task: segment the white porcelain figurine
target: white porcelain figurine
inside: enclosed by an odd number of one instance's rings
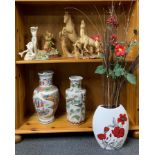
[[[22,57],[24,56],[24,60],[32,60],[35,59],[35,53],[33,52],[33,43],[32,42],[30,42],[26,45],[27,48],[25,51],[19,53],[19,54]],[[24,56],[24,54],[26,55]],[[26,53],[26,54],[25,53]]]
[[[32,36],[31,40],[33,44],[33,49],[35,54],[37,54],[37,35],[38,27],[30,27],[30,29]]]

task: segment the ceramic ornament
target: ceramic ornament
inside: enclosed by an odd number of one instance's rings
[[[33,44],[33,50],[36,55],[37,55],[37,35],[38,27],[30,27],[30,31],[32,36],[31,41]]]
[[[26,45],[27,49],[25,51],[19,53],[20,56],[21,56],[21,58],[24,56],[24,60],[32,60],[35,59],[36,54],[34,53],[34,51],[33,51],[33,43],[32,42],[30,42]],[[24,56],[24,54],[26,55]],[[26,54],[25,53],[26,53]]]
[[[91,37],[89,37],[86,33],[86,25],[84,20],[81,20],[80,31],[80,36],[78,40],[73,44],[74,48],[74,53],[78,51],[80,54],[79,58],[100,58],[102,53],[103,53],[103,44],[101,40],[101,35],[95,35]]]
[[[53,34],[52,34],[49,32],[47,30],[44,36],[45,44],[44,42],[43,50],[45,51],[46,55],[48,55],[51,59],[52,57],[56,57],[60,56],[60,52],[56,49],[55,40]]]
[[[103,149],[110,150],[118,149],[122,147],[127,137],[129,126],[129,119],[126,111],[122,105],[119,106],[119,107],[108,109],[110,108],[104,108],[103,105],[99,105],[101,106],[98,106],[94,114],[93,119],[93,131],[96,139],[98,143]]]
[[[36,59],[37,53],[38,52],[37,47],[37,33],[38,27],[30,27],[30,31],[32,35],[31,41],[26,45],[27,48],[28,49],[22,52],[19,52],[19,55],[22,57],[20,58],[24,57],[24,60],[32,60]],[[25,57],[24,55],[25,53]]]
[[[80,76],[73,76],[69,77],[69,78],[71,82],[70,83],[70,89],[69,87],[66,91],[66,105],[67,117],[68,121],[70,121],[72,123],[78,124],[84,121],[85,119],[85,108],[86,90],[81,88],[81,82],[83,78]]]
[[[75,43],[78,38],[77,34],[75,30],[75,26],[72,19],[70,14],[67,12],[65,12],[64,19],[64,23],[65,25],[59,33],[59,36],[61,40],[61,46],[64,58],[65,57],[72,57],[74,56],[72,52],[72,44]]]
[[[54,121],[54,115],[57,109],[59,101],[59,95],[58,88],[52,84],[53,71],[44,71],[44,72],[40,72],[38,73],[40,81],[39,83],[40,83],[38,87],[34,90],[33,97],[33,103],[36,111],[38,115],[38,120],[39,118],[40,123],[45,124],[47,124]]]

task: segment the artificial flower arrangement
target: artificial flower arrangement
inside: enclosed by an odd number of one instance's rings
[[[120,93],[122,86],[126,79],[129,83],[133,84],[136,84],[136,78],[134,74],[133,73],[134,69],[138,63],[139,59],[138,55],[133,62],[129,65],[126,61],[126,58],[129,53],[134,46],[138,46],[138,41],[134,39],[138,34],[138,30],[136,29],[133,30],[133,36],[130,41],[124,41],[126,40],[120,41],[118,39],[117,30],[119,26],[117,15],[116,15],[113,7],[112,5],[112,9],[109,11],[110,13],[106,20],[106,25],[105,40],[103,43],[105,48],[104,49],[103,60],[103,64],[97,67],[95,71],[95,73],[99,74],[104,75],[107,81],[106,91],[107,95],[107,101],[105,101],[104,106],[110,108],[114,108],[118,106],[119,104],[119,99]]]

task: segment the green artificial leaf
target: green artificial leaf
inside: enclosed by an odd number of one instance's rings
[[[115,59],[117,61],[122,61],[123,60],[124,62],[125,58],[126,57],[120,56],[116,56]]]
[[[115,50],[115,46],[111,45],[111,49],[112,53],[116,52],[113,50]]]
[[[127,73],[126,76],[125,76],[129,83],[130,82],[132,84],[136,84],[136,79],[135,75],[131,74],[132,73]]]
[[[126,54],[127,54],[131,51],[132,47],[137,46],[138,45],[138,41],[132,41],[129,46],[126,50]]]
[[[130,43],[130,47],[137,46],[138,45],[138,41],[133,41]]]
[[[106,70],[106,68],[102,65],[101,65],[97,67],[95,71],[95,73],[100,74],[105,74]]]
[[[123,68],[118,64],[116,64],[113,71],[114,71],[115,76],[118,77],[124,75],[125,71],[124,68]]]
[[[109,69],[109,76],[110,76],[114,79],[115,78],[115,74],[114,74],[113,70]]]
[[[124,45],[126,43],[123,41],[121,41],[118,43]]]

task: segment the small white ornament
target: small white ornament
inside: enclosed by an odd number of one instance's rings
[[[31,40],[33,44],[33,50],[36,55],[37,53],[37,35],[38,27],[30,27],[30,29],[32,36]]]
[[[24,60],[32,60],[35,59],[35,53],[33,52],[33,43],[32,42],[29,42],[26,46],[27,47],[27,50],[24,51],[19,53],[20,56],[21,56],[22,59],[23,55],[25,54],[25,56],[24,56]],[[25,53],[26,53],[26,54]]]

